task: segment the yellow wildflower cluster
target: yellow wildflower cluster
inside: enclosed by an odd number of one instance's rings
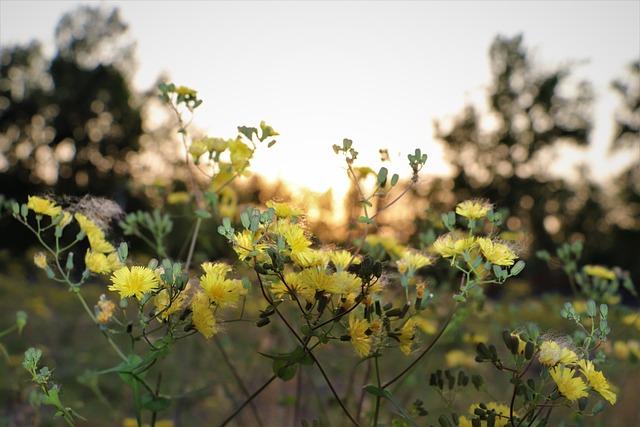
[[[192,320],[193,327],[205,337],[208,339],[214,336],[218,332],[217,322],[213,313],[210,307],[211,303],[208,296],[203,292],[197,292],[194,296],[191,302]]]
[[[504,266],[509,266],[513,265],[518,256],[510,249],[508,245],[500,241],[493,240],[485,237],[463,237],[461,233],[454,231],[441,236],[434,243],[433,250],[444,258],[451,258],[452,266],[457,257],[461,257],[465,251],[472,255],[481,254],[485,260],[495,265]],[[474,260],[474,255],[470,257]]]
[[[590,276],[607,280],[614,280],[616,277],[615,272],[605,267],[597,265],[585,265],[583,268],[584,273]]]
[[[108,274],[124,266],[120,261],[118,255],[114,246],[106,240],[104,231],[93,222],[90,218],[85,215],[77,212],[74,216],[80,226],[81,230],[85,232],[89,241],[90,247],[85,256],[85,263],[87,267],[91,272],[101,274]]]
[[[559,343],[551,340],[546,340],[540,345],[539,352],[539,361],[544,365],[550,367],[550,373],[556,384],[560,393],[570,401],[574,402],[583,397],[587,397],[589,389],[594,390],[612,405],[616,403],[617,398],[616,394],[612,391],[606,379],[602,373],[596,370],[592,362],[585,359],[580,359],[576,353],[565,346],[560,345]],[[578,367],[584,378],[576,376]]]

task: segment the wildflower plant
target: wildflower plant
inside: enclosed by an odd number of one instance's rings
[[[379,425],[385,417],[397,425],[418,425],[417,418],[430,416],[426,402],[416,397],[410,405],[396,395],[399,386],[427,359],[446,333],[459,325],[477,301],[483,301],[486,286],[501,286],[525,269],[516,246],[498,238],[502,217],[487,200],[462,200],[453,211],[442,214],[441,221],[447,232],[418,250],[401,244],[379,229],[378,215],[390,208],[416,185],[428,157],[418,149],[407,157],[410,177],[406,182],[383,166],[377,173],[356,165],[358,154],[349,138],[332,148],[336,154],[344,157],[347,171],[359,195],[359,235],[348,249],[319,245],[307,225],[305,211],[296,205],[272,200],[261,206],[246,206],[235,215],[221,215],[233,193],[232,182],[245,176],[259,144],[273,145],[278,132],[263,122],[257,127],[239,126],[236,138],[192,137],[189,128],[191,117],[202,102],[194,89],[172,84],[159,85],[160,97],[175,114],[183,148],[188,194],[175,200],[192,205],[193,232],[187,239],[185,260],[173,259],[165,239],[174,231],[172,218],[160,210],[125,214],[114,209],[108,219],[96,213],[90,198],[71,202],[49,196],[29,196],[27,203],[12,205],[14,217],[33,232],[42,248],[33,261],[51,280],[65,285],[78,300],[119,361],[110,368],[88,375],[101,376],[117,375],[130,389],[136,420],[126,419],[127,425],[161,425],[160,415],[182,396],[168,393],[162,381],[163,361],[187,339],[201,339],[216,343],[243,396],[233,411],[216,420],[221,426],[232,422],[249,406],[258,425],[265,425],[253,402],[274,380],[289,381],[311,372],[323,381],[340,411],[344,425]],[[514,387],[511,402],[482,402],[472,405],[469,415],[440,416],[440,425],[540,425],[550,417],[552,407],[566,406],[582,414],[593,415],[604,409],[599,403],[587,410],[586,399],[597,394],[613,405],[617,396],[597,366],[604,356],[598,351],[610,332],[607,305],[587,302],[588,322],[584,323],[569,303],[560,314],[578,324],[583,339],[566,342],[545,338],[533,324],[521,331],[502,334],[511,359],[501,359],[495,346],[478,343],[476,362],[490,364],[510,377],[506,381]],[[251,393],[218,339],[232,323],[275,333],[285,330],[285,337],[254,350],[270,363],[272,374]],[[217,231],[236,253],[238,263],[210,259],[193,265],[203,222],[218,220]],[[327,368],[326,354],[346,354],[353,356],[353,370],[362,372],[366,381],[358,398],[347,399]],[[458,390],[472,385],[478,393],[487,389],[480,375],[437,369],[427,382],[453,408]],[[73,425],[78,415],[55,400],[59,390],[35,370],[41,353],[29,350],[24,366],[67,423]],[[129,254],[129,243],[114,241],[108,225],[115,219],[126,236],[138,236],[154,254],[143,264]],[[453,292],[437,293],[434,279],[425,274],[439,263],[454,271],[460,283]],[[83,285],[98,278],[106,283],[104,295],[89,303],[82,294]],[[373,189],[366,188],[360,178],[366,172],[376,177]],[[403,362],[384,366],[384,357]],[[602,272],[587,269],[583,274],[603,276]]]

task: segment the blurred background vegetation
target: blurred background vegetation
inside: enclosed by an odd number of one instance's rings
[[[135,66],[135,43],[126,37],[127,25],[117,11],[84,6],[63,16],[55,32],[56,52],[52,59],[45,56],[38,40],[24,46],[3,46],[0,57],[0,193],[3,197],[0,215],[0,269],[3,273],[1,321],[7,325],[17,308],[28,310],[37,328],[43,328],[42,345],[59,348],[84,341],[82,331],[89,326],[55,314],[63,296],[48,295],[51,290],[38,288],[41,294],[29,298],[26,291],[44,278],[31,267],[35,238],[11,218],[8,200],[23,202],[31,193],[75,197],[91,194],[115,200],[127,212],[165,206],[176,222],[176,230],[168,239],[169,254],[179,259],[184,249],[184,238],[196,218],[185,206],[168,204],[169,195],[187,188],[176,124],[169,113],[163,125],[148,125],[150,114],[165,109],[152,90],[143,94],[132,89],[132,77]],[[488,58],[492,73],[485,105],[469,105],[457,113],[445,112],[435,122],[435,138],[442,143],[454,173],[449,178],[424,175],[420,183],[396,208],[379,216],[381,230],[419,248],[435,237],[429,229],[443,230],[438,213],[450,210],[460,201],[475,197],[486,198],[507,212],[506,229],[521,239],[522,258],[529,263],[522,276],[529,292],[568,291],[566,277],[535,258],[537,250],[553,251],[560,243],[585,240],[584,263],[622,267],[639,284],[638,244],[640,237],[640,58],[623,70],[611,86],[620,100],[609,150],[627,150],[638,159],[611,182],[598,185],[587,178],[587,164],[579,178],[569,181],[549,176],[545,168],[566,146],[584,147],[589,145],[594,98],[589,82],[573,80],[574,65],[550,69],[535,62],[521,35],[497,36],[490,47]],[[353,186],[342,206],[333,205],[329,194],[296,195],[296,200],[318,212],[308,223],[318,240],[348,247],[357,231],[350,225],[358,215],[358,195]],[[262,203],[277,195],[283,201],[294,197],[284,183],[268,185],[257,175],[239,182],[227,195],[226,206],[231,207]],[[229,247],[215,231],[218,222],[209,220],[198,244],[197,261],[231,258]],[[48,335],[48,321],[62,324],[59,335]],[[333,224],[331,211],[344,210],[344,223]],[[119,236],[134,248],[144,246],[132,236]],[[98,350],[88,346],[79,355],[88,359]]]

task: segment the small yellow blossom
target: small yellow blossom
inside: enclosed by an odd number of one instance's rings
[[[462,255],[465,251],[469,252],[478,245],[476,237],[464,237],[456,233],[452,232],[441,236],[434,242],[433,247],[435,252],[445,258],[452,258],[452,264],[455,257]]]
[[[250,252],[254,252],[263,253],[269,245],[263,243],[255,244],[253,239],[258,240],[254,236],[254,234],[248,230],[242,230],[244,231],[235,234],[234,239],[234,250],[238,255],[240,260],[246,260]]]
[[[34,262],[37,267],[41,269],[46,269],[48,265],[47,262],[47,255],[43,252],[38,252],[34,257]]]
[[[432,335],[436,333],[438,325],[434,320],[417,316],[413,318],[417,327],[422,331],[427,334]]]
[[[63,211],[63,217],[60,221],[57,226],[61,228],[63,228],[70,224],[73,218],[73,215],[70,213],[65,211],[64,213]]]
[[[611,391],[607,380],[602,373],[596,370],[591,360],[580,360],[578,364],[590,387],[601,395],[606,400],[613,405],[616,403],[617,397],[615,393]]]
[[[583,268],[584,273],[590,276],[600,278],[607,280],[614,280],[616,276],[614,272],[605,267],[597,265],[585,265]]]
[[[275,215],[279,218],[286,218],[299,217],[304,215],[304,210],[300,208],[295,207],[288,203],[276,202],[271,200],[266,203],[267,207],[274,209]]]
[[[366,334],[366,332],[369,326],[367,320],[363,319],[357,320],[353,312],[349,316],[349,334],[350,340],[357,354],[361,357],[365,357],[370,353],[372,340],[370,336]]]
[[[303,268],[307,268],[311,267],[324,265],[326,263],[324,254],[319,251],[309,248],[303,249],[305,250],[295,252],[291,252],[290,256],[293,261],[299,266]]]
[[[91,233],[93,234],[88,234],[89,241],[91,248],[94,252],[97,252],[105,254],[111,253],[115,251],[115,247],[101,236],[99,236],[95,233]]]
[[[487,238],[478,238],[477,241],[481,249],[483,255],[485,259],[495,265],[504,266],[509,266],[513,265],[517,255],[512,252],[507,245],[499,242],[495,242]]]
[[[196,96],[197,92],[197,91],[186,86],[178,86],[174,90],[177,95],[186,96]]]
[[[398,262],[399,266],[404,263],[408,269],[407,275],[412,276],[414,272],[423,267],[427,266],[431,264],[431,260],[429,257],[417,252],[407,250],[403,253],[402,257]]]
[[[368,235],[366,241],[369,245],[374,246],[380,245],[391,257],[401,258],[406,249],[406,247],[398,243],[396,239],[388,236]]]
[[[117,252],[112,252],[107,255],[107,260],[109,267],[110,271],[115,271],[125,266],[125,265],[121,262]]]
[[[192,315],[192,323],[195,329],[208,339],[214,336],[217,332],[217,323],[213,313],[210,308],[210,304],[208,296],[201,292],[197,292],[194,296],[191,303]]]
[[[224,274],[217,274],[207,273],[200,277],[200,285],[203,289],[210,300],[212,302],[219,306],[223,306],[237,302],[241,296],[246,295],[247,291],[240,280],[233,280],[225,278]]]
[[[204,154],[208,152],[208,148],[206,142],[202,140],[193,140],[189,147],[188,151],[192,156],[196,162],[197,165],[197,160]]]
[[[157,290],[158,286],[158,281],[153,270],[142,266],[134,266],[130,268],[124,267],[114,272],[111,278],[112,283],[109,287],[109,290],[116,291],[120,293],[121,298],[136,297],[139,301],[143,298],[145,293]]]
[[[411,352],[411,348],[415,334],[415,322],[413,318],[409,318],[405,323],[399,332],[399,337],[398,335],[399,343],[399,348],[405,355],[409,355]]]
[[[114,302],[106,299],[105,295],[102,295],[97,303],[97,319],[100,324],[106,324],[110,320],[113,315],[113,312],[115,308]]]
[[[35,196],[28,196],[28,203],[27,205],[28,209],[33,210],[37,214],[46,215],[52,218],[57,217],[61,213],[62,209],[60,206],[58,206],[53,202],[47,199],[42,198]]]
[[[561,346],[557,342],[548,340],[550,341],[544,341],[540,346],[539,359],[540,363],[551,367],[557,365],[558,363],[562,363],[566,365],[574,365],[578,360],[578,356],[568,348]]]
[[[228,141],[228,147],[230,155],[231,163],[232,168],[237,172],[241,172],[245,170],[249,165],[249,161],[253,156],[254,151],[246,144],[239,138],[232,140]]]
[[[453,368],[462,367],[471,368],[475,366],[476,362],[473,356],[467,352],[460,350],[452,350],[447,352],[445,356],[446,364],[448,368]]]
[[[107,274],[111,272],[110,266],[108,261],[107,256],[102,253],[91,250],[87,250],[85,257],[85,262],[86,266],[91,272],[99,274]]]
[[[182,191],[180,192],[174,192],[168,195],[167,198],[167,204],[173,205],[180,204],[185,204],[189,202],[191,198],[191,195],[187,192]]]
[[[362,289],[362,282],[361,278],[353,274],[346,271],[341,271],[333,275],[336,285],[340,289],[339,293],[344,294],[353,294],[357,295],[361,293]]]
[[[343,250],[333,250],[328,253],[328,257],[331,262],[335,265],[337,271],[339,272],[347,268],[349,263],[353,256],[349,251]],[[357,257],[353,259],[353,264],[359,264],[361,260]]]
[[[588,396],[588,388],[584,381],[579,377],[574,377],[574,370],[565,366],[564,364],[560,364],[550,369],[550,373],[557,385],[559,392],[570,401],[574,402],[581,398]]]
[[[200,265],[205,273],[205,274],[216,275],[226,276],[226,274],[232,271],[232,267],[224,263],[218,262],[214,263],[210,262],[205,262]]]
[[[316,267],[311,267],[303,270],[298,276],[301,283],[315,290],[326,293],[335,294],[341,294],[341,289],[338,284],[334,275],[327,274],[323,269]]]
[[[154,300],[154,304],[156,308],[156,313],[161,313],[160,317],[163,321],[167,321],[170,316],[183,308],[186,301],[186,296],[185,292],[180,293],[172,302],[171,300],[168,289],[164,289],[155,296]]]
[[[477,200],[470,200],[459,203],[456,208],[456,213],[460,215],[469,219],[477,219],[485,217],[490,209],[492,208],[492,205],[485,201],[476,199]]]

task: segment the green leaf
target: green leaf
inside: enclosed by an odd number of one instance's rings
[[[521,260],[520,260],[516,262],[516,263],[511,269],[510,273],[513,277],[514,276],[518,274],[523,270],[525,266],[525,262]]]
[[[297,371],[297,365],[298,364],[283,360],[275,360],[272,367],[273,371],[276,376],[284,381],[288,381],[294,378]]]
[[[399,179],[399,175],[398,174],[394,174],[392,177],[391,182],[391,186],[395,186],[397,183]]]
[[[200,210],[200,209],[195,211],[195,214],[202,219],[208,219],[212,217],[212,215],[208,212],[204,210]]]
[[[365,391],[378,397],[384,398],[388,400],[393,404],[403,417],[412,426],[417,427],[416,423],[408,412],[404,408],[394,397],[389,391],[385,389],[381,389],[373,385],[368,385],[364,387]]]
[[[169,398],[161,396],[155,397],[149,393],[144,393],[141,398],[142,408],[153,412],[157,412],[168,409],[171,405],[171,401]]]

